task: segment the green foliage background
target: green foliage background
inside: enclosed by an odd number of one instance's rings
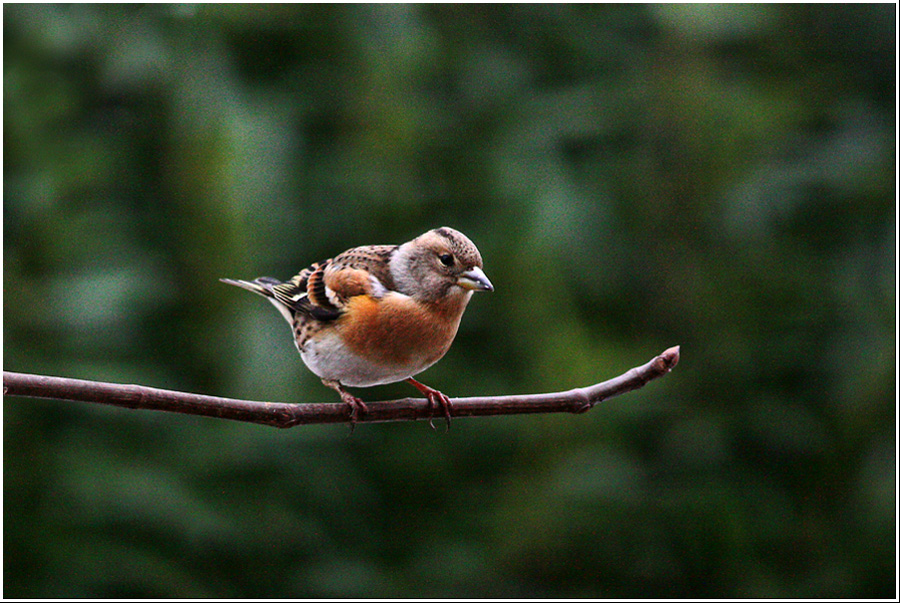
[[[558,390],[601,381],[680,343],[683,361],[669,377],[582,414],[456,420],[448,434],[421,423],[307,427],[283,431],[210,419],[22,398],[4,398],[4,584],[7,597],[712,597],[896,597],[895,96],[895,5],[280,5],[3,5],[4,16],[4,369],[288,402],[337,400],[302,365],[280,316],[265,301],[218,283],[218,277],[290,276],[306,264],[360,244],[402,242],[434,226],[454,225],[478,243],[497,293],[474,298],[450,354],[421,378],[453,396]],[[401,385],[359,391],[369,401],[413,393]]]

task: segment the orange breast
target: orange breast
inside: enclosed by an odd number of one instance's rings
[[[406,296],[390,293],[379,299],[364,295],[353,297],[348,301],[347,312],[338,320],[336,327],[343,341],[353,353],[379,364],[395,364],[426,367],[440,359],[449,348],[455,337],[467,297],[451,307],[423,305]]]

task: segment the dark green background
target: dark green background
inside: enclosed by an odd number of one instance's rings
[[[457,419],[448,433],[417,423],[304,427],[284,431],[211,419],[24,398],[4,398],[4,584],[7,597],[530,597],[895,597],[895,285],[895,9],[894,5],[530,5],[520,6],[8,5],[4,5],[4,369],[284,402],[337,401],[302,365],[281,317],[263,300],[218,282],[219,277],[290,276],[307,264],[362,243],[399,243],[438,225],[456,226],[477,242],[497,292],[473,299],[449,355],[420,378],[452,396],[555,391],[602,381],[680,343],[682,363],[667,377],[583,414]],[[357,391],[369,401],[416,393],[404,384]]]

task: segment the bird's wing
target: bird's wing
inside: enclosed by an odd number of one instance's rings
[[[383,296],[385,292],[393,288],[393,280],[390,273],[389,261],[397,246],[364,246],[348,250],[330,259],[310,265],[288,281],[272,287],[273,298],[293,310],[302,312],[321,320],[336,319],[342,312],[350,298],[359,295]]]

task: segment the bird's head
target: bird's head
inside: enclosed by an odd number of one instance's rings
[[[430,231],[400,246],[391,260],[391,273],[399,291],[422,301],[437,301],[449,298],[461,298],[467,300],[472,291],[493,291],[493,286],[483,270],[481,254],[469,238],[457,230],[447,227],[441,227]]]

